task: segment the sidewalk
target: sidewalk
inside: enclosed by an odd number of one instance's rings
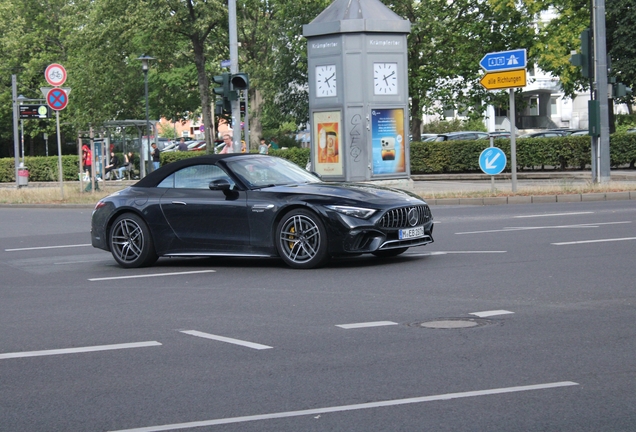
[[[493,190],[493,183],[490,176],[485,174],[447,174],[413,175],[413,190],[426,198],[428,203],[432,205],[457,205],[461,204],[482,205],[549,202],[572,202],[606,200],[636,200],[636,170],[616,170],[610,172],[610,183],[625,184],[633,185],[633,191],[623,192],[609,192],[578,194],[573,193],[530,195],[523,190],[542,188],[553,188],[567,190],[568,187],[583,186],[592,183],[592,176],[590,171],[526,171],[517,173],[517,188],[515,196],[465,198],[435,198],[440,195],[464,192],[479,192],[486,193]],[[512,193],[512,182],[510,173],[503,173],[494,177],[494,190],[499,192]]]

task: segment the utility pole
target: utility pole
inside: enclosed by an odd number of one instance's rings
[[[610,182],[609,116],[608,103],[608,90],[606,40],[605,11],[605,0],[593,0],[594,7],[593,16],[595,75],[596,80],[595,84],[596,94],[596,98],[599,102],[600,126],[600,135],[598,139],[598,144],[592,148],[592,153],[593,159],[592,164],[594,177],[594,181],[600,183]]]
[[[238,41],[237,32],[236,9],[236,0],[228,0],[229,35],[230,59],[230,74],[233,75],[238,73]],[[231,100],[231,110],[233,134],[233,153],[239,153],[241,152],[240,102],[239,97],[237,100]]]

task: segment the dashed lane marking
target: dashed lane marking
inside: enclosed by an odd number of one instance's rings
[[[246,347],[259,350],[272,349],[273,347],[256,343],[235,339],[206,333],[194,330],[182,330],[181,333],[187,334],[193,336],[214,340],[228,343]]]
[[[347,329],[353,329],[384,326],[395,325],[399,324],[391,321],[375,321],[377,322],[372,322],[356,323],[336,325],[336,327]]]
[[[8,359],[17,358],[34,357],[68,354],[91,352],[114,350],[124,349],[139,348],[154,346],[161,346],[162,344],[156,341],[148,341],[146,342],[141,342],[107,345],[83,347],[60,349],[47,350],[24,352],[17,352],[0,354],[0,359]]]

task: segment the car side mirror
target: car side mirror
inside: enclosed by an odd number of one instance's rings
[[[220,190],[225,191],[230,190],[231,186],[230,182],[226,179],[218,179],[211,181],[209,184],[209,189],[212,190]]]

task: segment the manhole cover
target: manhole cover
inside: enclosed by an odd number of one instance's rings
[[[418,322],[408,325],[414,327],[420,327],[434,329],[459,329],[483,326],[493,323],[489,320],[476,318],[444,318],[440,319],[422,322]]]

